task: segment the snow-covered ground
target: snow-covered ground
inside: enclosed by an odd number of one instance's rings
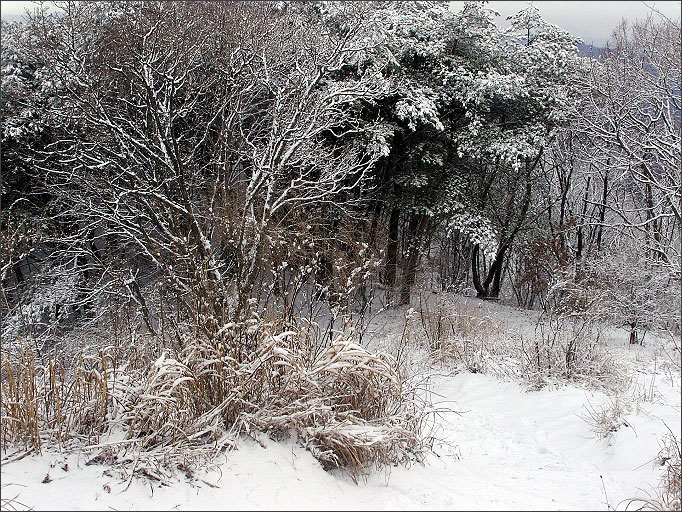
[[[626,333],[612,329],[608,341],[613,353],[633,376],[632,384],[617,397],[573,385],[550,386],[532,392],[521,382],[432,365],[430,384],[436,405],[451,409],[437,417],[435,451],[421,464],[375,471],[357,484],[346,474],[324,471],[311,454],[291,440],[285,442],[241,440],[238,450],[226,454],[213,468],[190,476],[178,471],[169,484],[140,478],[124,481],[104,465],[86,464],[87,455],[51,453],[32,455],[7,463],[22,452],[2,453],[2,500],[5,509],[173,509],[411,509],[488,510],[492,509],[589,510],[625,509],[628,498],[654,496],[663,470],[655,461],[666,432],[680,433],[680,374],[664,364],[660,351],[662,340],[650,335],[645,346],[628,347]],[[466,299],[468,306],[496,320],[532,332],[537,315],[505,306]],[[588,418],[594,413],[617,402],[624,411],[616,430],[606,437],[598,436]],[[369,332],[399,329],[405,311],[393,310],[378,316]]]

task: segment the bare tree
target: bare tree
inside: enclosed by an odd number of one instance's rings
[[[584,102],[577,111],[581,129],[590,140],[589,160],[600,170],[603,179],[623,191],[622,204],[608,204],[601,200],[603,210],[607,208],[619,218],[612,222],[646,233],[649,250],[658,257],[679,268],[680,206],[681,194],[680,69],[681,34],[679,22],[652,15],[629,26],[624,22],[614,31],[611,43],[602,56],[603,62],[593,61],[588,83],[584,84],[587,92]],[[606,216],[601,213],[602,224]]]
[[[53,193],[61,195],[78,238],[89,237],[94,247],[135,255],[140,250],[147,264],[155,267],[182,297],[187,310],[206,316],[200,325],[212,332],[243,310],[257,274],[267,229],[283,222],[295,209],[327,202],[360,186],[375,157],[358,143],[341,146],[332,142],[362,128],[345,114],[357,98],[368,97],[383,86],[376,68],[360,68],[362,54],[373,49],[374,42],[361,43],[364,4],[339,6],[332,15],[346,24],[340,29],[312,7],[295,5],[282,8],[270,3],[178,3],[121,4],[63,3],[63,15],[50,17],[40,14],[29,21],[36,52],[45,64],[53,90],[52,118],[70,135],[48,146],[37,161]],[[133,271],[124,281],[137,301],[145,308]],[[239,298],[236,305],[227,303],[236,290]],[[95,250],[87,258],[97,260]]]

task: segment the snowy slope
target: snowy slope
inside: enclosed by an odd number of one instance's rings
[[[617,398],[626,411],[618,428],[607,437],[599,437],[585,417],[614,403],[614,396],[569,385],[528,392],[524,385],[481,374],[455,373],[441,366],[431,366],[431,389],[437,406],[452,409],[436,417],[434,434],[438,437],[434,453],[422,464],[375,472],[357,485],[345,474],[324,471],[311,454],[291,441],[285,442],[242,440],[238,449],[217,462],[214,469],[188,476],[179,471],[168,486],[138,477],[126,482],[103,465],[86,465],[87,455],[46,453],[41,456],[31,455],[2,466],[2,508],[67,509],[349,509],[439,509],[460,510],[521,509],[567,510],[625,508],[628,498],[654,495],[663,469],[654,462],[667,429],[680,432],[680,373],[662,372],[655,341],[644,347],[628,347],[616,331],[611,342],[615,353],[636,376],[631,387]],[[504,306],[485,304],[487,314],[532,330],[533,314]],[[384,329],[397,329],[402,313],[390,312],[391,320],[380,322]],[[3,463],[16,454],[2,453]],[[49,472],[51,482],[42,483]]]

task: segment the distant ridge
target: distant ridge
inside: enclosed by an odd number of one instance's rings
[[[24,16],[23,14],[6,14],[2,13],[1,17],[2,21],[11,22],[15,21],[20,22],[24,21],[23,20]]]
[[[605,49],[604,47],[595,46],[591,44],[578,43],[579,55],[585,57],[592,57],[598,60],[602,60],[601,56]]]

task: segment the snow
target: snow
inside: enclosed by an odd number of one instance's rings
[[[647,346],[628,347],[626,331],[612,330],[609,342],[614,354],[630,371],[632,385],[616,397],[627,407],[621,426],[608,437],[598,437],[586,419],[589,411],[609,406],[615,398],[604,393],[575,385],[550,386],[531,392],[523,383],[488,375],[454,371],[445,365],[430,364],[430,386],[436,407],[444,411],[434,418],[434,453],[427,456],[425,463],[374,471],[356,484],[346,473],[325,471],[312,455],[293,440],[273,441],[264,436],[239,441],[238,448],[215,461],[215,466],[190,475],[178,470],[167,485],[143,478],[123,479],[109,467],[96,464],[86,465],[88,454],[46,452],[6,463],[22,452],[2,452],[2,500],[14,499],[15,508],[90,510],[204,509],[209,510],[256,509],[331,509],[362,510],[409,509],[490,510],[500,509],[577,510],[625,509],[628,498],[654,496],[663,469],[654,462],[667,431],[680,432],[680,372],[666,371],[660,351],[663,341],[650,333]],[[530,332],[537,321],[536,313],[464,297],[457,299],[481,314]],[[399,333],[406,311],[392,309],[377,316],[373,333]],[[47,473],[52,481],[42,484]]]

